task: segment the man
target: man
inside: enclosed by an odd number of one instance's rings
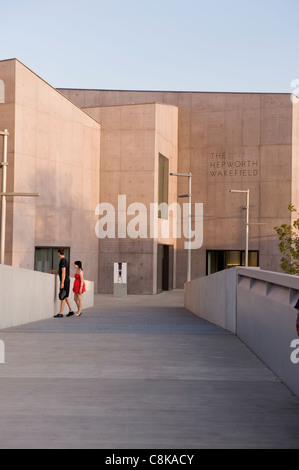
[[[69,264],[68,260],[64,257],[64,248],[59,248],[58,251],[58,255],[60,259],[58,274],[60,279],[60,289],[64,289],[66,292],[66,297],[61,301],[60,312],[56,315],[54,315],[54,318],[63,318],[63,313],[66,302],[69,308],[68,317],[74,314],[69,299],[70,284],[69,269]],[[56,272],[58,271],[50,271],[52,272]]]

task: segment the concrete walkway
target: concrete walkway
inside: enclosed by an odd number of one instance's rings
[[[164,449],[261,448],[299,448],[299,401],[255,355],[235,336],[200,319],[183,308],[183,291],[178,290],[154,296],[129,296],[123,299],[100,295],[95,297],[95,307],[85,310],[81,317],[46,320],[0,331],[0,338],[5,344],[5,364],[0,364],[0,449],[34,448]]]

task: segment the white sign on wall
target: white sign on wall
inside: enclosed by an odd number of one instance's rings
[[[114,284],[127,284],[127,263],[124,263],[120,262],[118,263],[114,263]]]

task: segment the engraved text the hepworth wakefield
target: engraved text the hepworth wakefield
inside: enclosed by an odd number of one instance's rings
[[[226,152],[213,152],[209,154],[208,163],[208,168],[209,176],[214,177],[255,177],[259,175],[259,162],[257,159],[240,157],[237,160],[227,156]]]

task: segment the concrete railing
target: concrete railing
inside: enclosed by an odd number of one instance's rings
[[[295,355],[299,358],[299,341],[296,328],[297,311],[293,308],[299,296],[299,277],[251,268],[240,268],[226,270],[185,284],[185,307],[189,310],[210,322],[222,327],[236,334],[294,393],[299,397],[299,363],[291,360],[293,350],[291,346],[292,342],[296,340],[298,354]]]
[[[59,286],[59,279],[57,275],[50,274],[14,267],[4,265],[0,265],[0,329],[6,328],[53,317],[53,315],[59,312],[60,306],[60,302],[58,298]],[[84,309],[94,305],[94,283],[90,281],[86,280],[86,291],[83,295]],[[74,311],[76,308],[72,291],[70,291],[70,300]],[[64,314],[68,313],[68,309],[66,305]],[[73,286],[74,279],[71,277],[71,286]]]
[[[204,319],[208,321],[232,332],[236,334],[236,269],[230,269],[197,279],[185,284],[185,294],[184,296],[185,308],[189,310]]]

